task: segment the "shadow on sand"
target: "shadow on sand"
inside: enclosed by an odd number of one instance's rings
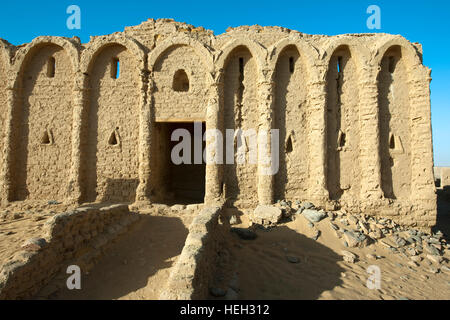
[[[132,231],[127,233],[123,236],[107,250],[106,255],[101,258],[93,269],[86,275],[82,274],[82,289],[70,291],[65,288],[55,296],[50,298],[58,300],[107,300],[118,299],[138,290],[149,286],[149,279],[159,271],[170,268],[173,263],[173,258],[178,256],[181,252],[188,234],[188,230],[180,218],[143,215],[138,223],[132,227]],[[157,293],[165,283],[160,283],[159,288],[157,284],[150,284]]]
[[[237,269],[240,285],[240,299],[244,300],[253,299],[271,299],[314,300],[319,298],[324,291],[330,290],[342,284],[341,275],[345,270],[336,263],[343,258],[330,249],[311,239],[285,226],[280,226],[270,230],[257,230],[258,238],[251,241],[239,239],[236,235],[232,235],[232,254],[237,261]],[[288,256],[298,258],[300,263],[292,263],[288,262]]]

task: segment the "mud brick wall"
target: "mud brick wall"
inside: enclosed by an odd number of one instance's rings
[[[226,199],[228,205],[244,209],[273,203],[282,199],[311,201],[324,208],[344,208],[349,212],[388,216],[401,224],[432,227],[436,220],[436,191],[434,187],[430,95],[431,70],[423,65],[422,46],[399,35],[382,34],[310,35],[280,27],[243,26],[229,29],[223,34],[215,36],[212,31],[167,19],[151,20],[110,35],[95,37],[83,45],[78,38],[39,37],[28,44],[16,47],[4,40],[0,40],[0,151],[0,199],[2,203],[21,200],[52,200],[78,202],[158,202],[166,193],[170,159],[160,151],[167,149],[169,137],[160,130],[161,125],[197,121],[206,123],[206,129],[218,129],[226,137],[226,129],[259,130],[279,129],[279,171],[272,176],[262,174],[265,164],[249,164],[250,138],[246,138],[242,146],[232,137],[235,147],[230,157],[235,163],[207,164],[205,176],[191,182],[206,181],[204,202],[208,204]],[[243,152],[246,163],[237,163],[236,153]],[[211,148],[215,139],[209,139],[206,144]]]
[[[219,207],[207,207],[202,210],[194,220],[189,228],[189,233],[182,252],[175,264],[163,292],[160,297],[161,300],[195,300],[206,299],[209,293],[209,289],[218,259],[218,253],[225,234],[228,231],[226,225],[219,223],[220,215],[223,210]]]

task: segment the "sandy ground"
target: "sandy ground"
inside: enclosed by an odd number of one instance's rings
[[[193,216],[183,215],[178,217],[172,216],[156,216],[143,214],[141,219],[132,229],[109,248],[106,253],[89,273],[82,276],[82,289],[72,291],[65,289],[47,298],[61,300],[109,300],[113,299],[124,300],[154,300],[158,298],[166,283],[172,267],[183,248]]]
[[[314,225],[321,233],[318,240],[313,240],[314,229],[301,214],[295,221],[283,223],[270,230],[257,230],[258,239],[252,240],[241,240],[235,233],[230,233],[228,249],[236,276],[233,284],[240,299],[427,299],[450,299],[450,274],[443,266],[449,267],[450,250],[445,250],[444,261],[440,264],[431,261],[422,253],[423,258],[415,267],[407,256],[392,252],[378,242],[363,248],[347,248],[336,235],[327,218]],[[82,277],[82,291],[63,290],[44,298],[53,299],[137,299],[157,299],[164,287],[174,263],[181,252],[193,217],[192,213],[175,215],[150,215],[142,212],[143,218],[111,246],[93,269]],[[67,209],[61,205],[35,204],[32,209],[9,208],[0,215],[0,263],[2,264],[14,255],[26,239],[40,236],[43,223],[57,212],[62,212]],[[377,266],[381,273],[381,289],[369,289],[366,284],[370,275],[367,271],[369,266]],[[446,228],[450,212],[448,204],[443,203],[439,213],[440,229]],[[343,261],[342,250],[350,251],[359,257],[354,264]],[[232,227],[248,228],[250,222],[243,215],[241,224]],[[289,262],[287,256],[298,259],[298,263]],[[369,258],[368,254],[376,255],[379,259]],[[441,269],[437,274],[429,271],[433,269]]]
[[[441,270],[437,275],[429,271],[431,267],[439,268],[445,265],[450,268],[448,261],[450,258],[448,249],[444,257],[447,261],[439,265],[429,261],[426,257],[416,266],[410,265],[409,257],[394,253],[378,242],[364,248],[347,248],[341,239],[337,238],[328,218],[314,225],[322,233],[317,241],[310,238],[315,234],[305,217],[301,216],[294,221],[282,224],[270,231],[257,230],[258,239],[254,240],[242,240],[234,234],[231,252],[236,262],[239,299],[398,299],[450,299],[450,272]],[[378,266],[381,273],[380,290],[367,288],[367,280],[372,275],[367,272],[368,266]],[[360,258],[354,263],[343,262],[342,250],[350,251]],[[248,220],[244,216],[241,224],[235,227],[248,227]],[[298,258],[299,263],[289,263],[287,256]],[[366,254],[379,255],[378,259],[368,258]]]

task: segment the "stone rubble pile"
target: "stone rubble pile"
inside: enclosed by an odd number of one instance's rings
[[[430,267],[430,272],[435,273],[440,271],[449,272],[447,259],[443,257],[446,249],[450,247],[441,231],[431,234],[409,227],[405,227],[398,224],[391,219],[360,214],[349,214],[344,210],[329,212],[315,207],[313,203],[296,201],[293,205],[291,201],[282,200],[273,206],[259,206],[250,217],[252,228],[256,226],[266,230],[280,223],[292,221],[302,216],[313,230],[313,239],[318,240],[322,232],[317,228],[317,224],[322,221],[328,219],[328,224],[336,236],[346,248],[364,248],[378,243],[385,247],[391,252],[399,255],[407,260],[410,267],[417,266],[422,262]],[[344,261],[354,263],[358,259],[357,255],[348,251],[342,251]],[[377,259],[381,257],[368,254],[367,259]]]

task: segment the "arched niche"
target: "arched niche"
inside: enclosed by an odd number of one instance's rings
[[[140,64],[137,57],[123,44],[113,42],[98,48],[88,66],[86,84],[89,89],[86,101],[86,124],[83,136],[86,148],[84,148],[82,178],[84,188],[82,197],[84,201],[104,201],[131,202],[135,201],[137,188],[139,183],[139,121],[141,109],[141,93]]]
[[[153,68],[153,78],[154,84],[153,97],[156,119],[204,119],[206,116],[207,97],[208,87],[207,68],[198,54],[195,49],[187,45],[174,45],[163,52],[158,58]]]
[[[307,136],[309,123],[307,115],[308,109],[307,100],[308,102],[307,91],[308,75],[304,60],[295,45],[288,45],[280,53],[276,64],[274,77],[275,89],[274,127],[279,130],[279,141],[280,167],[278,172],[275,176],[275,200],[299,198],[307,192],[308,187],[307,183],[308,171],[308,149],[309,149]]]
[[[19,97],[15,103],[13,114],[13,137],[12,141],[14,153],[12,157],[12,200],[43,199],[63,201],[67,196],[67,185],[70,174],[72,145],[72,117],[73,113],[72,100],[72,91],[75,75],[72,57],[64,48],[56,44],[47,42],[32,44],[21,61],[17,83],[19,89]],[[48,132],[52,132],[51,143],[43,143],[42,139]]]
[[[384,54],[381,60],[378,78],[379,116],[380,146],[381,170],[382,189],[386,198],[397,199],[406,199],[410,197],[411,183],[411,123],[407,65],[402,53],[402,47],[398,45],[393,45]]]
[[[224,126],[226,129],[241,130],[249,135],[242,135],[242,139],[247,139],[244,141],[236,138],[235,135],[225,137],[226,144],[231,146],[233,151],[229,150],[225,152],[227,162],[225,169],[226,197],[233,203],[243,206],[250,206],[256,204],[258,200],[257,186],[258,186],[257,166],[256,161],[252,161],[252,152],[257,152],[251,130],[257,133],[258,127],[259,116],[258,107],[258,69],[254,56],[246,46],[240,45],[230,51],[225,61],[224,68],[224,73],[222,79],[224,87]],[[234,164],[229,162],[234,161]]]
[[[358,196],[360,188],[360,181],[361,171],[359,161],[359,146],[360,142],[359,123],[359,103],[358,80],[358,70],[356,60],[352,55],[349,47],[345,45],[340,45],[333,53],[329,61],[326,79],[327,94],[326,107],[326,138],[327,170],[326,174],[327,180],[327,186],[331,200],[338,200],[344,197],[350,199]]]

